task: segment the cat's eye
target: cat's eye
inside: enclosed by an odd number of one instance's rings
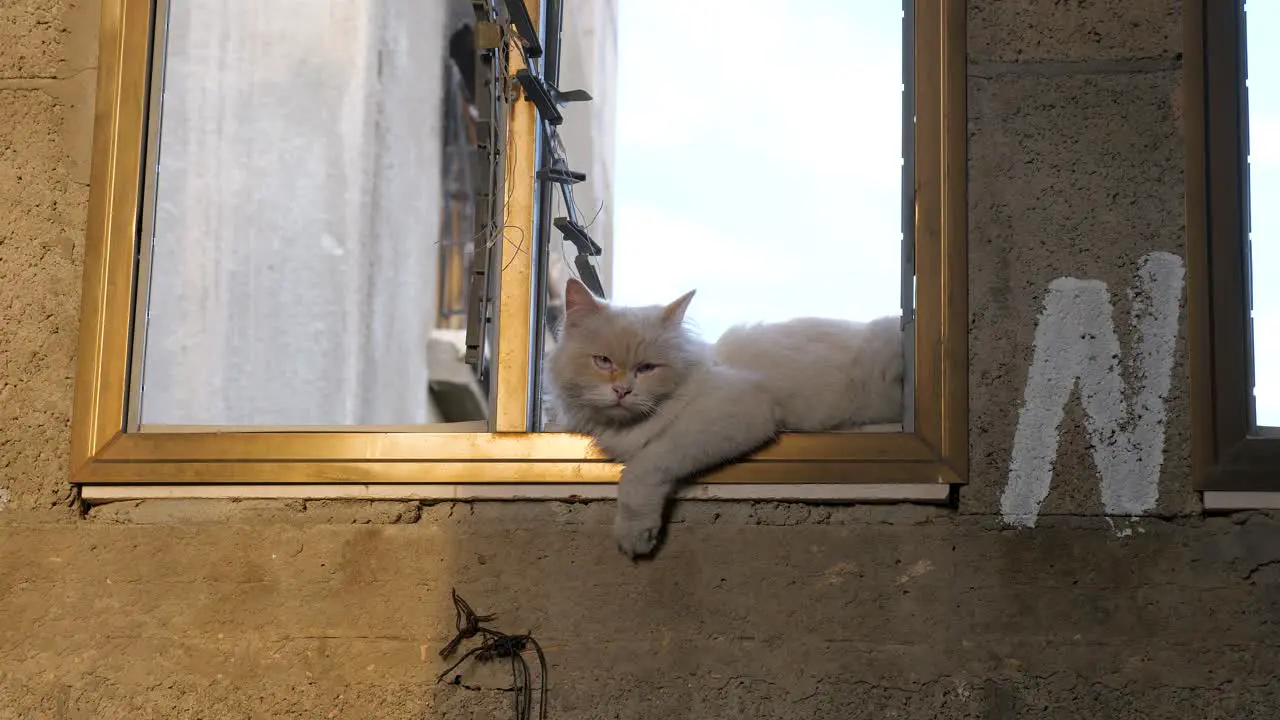
[[[613,363],[609,357],[602,355],[593,355],[592,358],[594,363],[597,368],[604,370],[612,369]]]
[[[635,367],[636,374],[643,374],[651,372],[656,369],[658,365],[651,363],[641,363]]]

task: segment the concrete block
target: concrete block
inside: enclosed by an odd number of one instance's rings
[[[63,134],[72,107],[39,90],[0,90],[0,344],[6,356],[0,380],[0,424],[7,428],[0,442],[0,466],[6,470],[0,481],[10,495],[9,510],[67,505],[70,501],[68,453],[74,353],[77,340],[82,259],[88,195],[87,187],[76,183]]]
[[[654,561],[634,564],[617,555],[608,536],[607,503],[592,504],[583,524],[564,525],[554,504],[516,502],[502,524],[487,513],[433,513],[412,524],[352,526],[332,524],[126,525],[85,522],[76,527],[0,527],[0,598],[4,598],[0,634],[0,690],[6,698],[0,717],[495,717],[509,711],[506,666],[461,668],[467,688],[433,683],[444,665],[436,654],[455,632],[449,590],[455,588],[499,630],[534,633],[546,649],[551,669],[551,717],[577,718],[1076,717],[1083,707],[1099,717],[1262,718],[1280,699],[1270,681],[1280,639],[1272,619],[1280,608],[1279,583],[1262,572],[1275,555],[1262,549],[1277,531],[1273,518],[1146,521],[1145,532],[1118,539],[1101,520],[1049,520],[1033,534],[991,530],[981,518],[960,516],[927,524],[765,525],[724,513],[716,523],[683,523],[671,549]]]
[[[93,0],[7,0],[0,10],[0,79],[49,79],[66,76],[96,65],[97,48],[95,43],[100,3]]]
[[[971,484],[960,493],[964,512],[999,512],[1038,322],[1049,283],[1062,276],[1106,282],[1116,311],[1113,318],[1123,354],[1130,351],[1134,340],[1129,321],[1130,293],[1141,256],[1152,251],[1184,252],[1183,144],[1173,102],[1180,81],[1175,73],[1055,76],[1006,73],[969,80],[970,412]],[[1101,513],[1097,476],[1077,400],[1068,403],[1052,487],[1043,514]],[[1184,356],[1185,328],[1180,332],[1171,389],[1168,398],[1167,449],[1158,512],[1184,512],[1194,508],[1186,457],[1188,426]]]
[[[1069,0],[1051,3],[1040,0],[969,0],[967,15],[968,54],[971,63],[1012,62],[1091,62],[1154,58],[1175,58],[1182,53],[1182,9],[1179,0],[1128,0],[1124,2],[1102,2],[1094,0]]]

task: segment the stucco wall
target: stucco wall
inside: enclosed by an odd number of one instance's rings
[[[414,0],[241,2],[186,0],[168,10],[164,77],[163,131],[157,152],[154,229],[144,225],[149,273],[146,335],[139,414],[142,425],[276,425],[421,424],[442,420],[429,400],[428,338],[435,319],[442,202],[440,171],[446,27],[444,4]]]
[[[1181,13],[1171,0],[1112,3],[971,0],[970,29],[971,480],[956,510],[912,507],[833,508],[753,503],[699,503],[680,508],[670,542],[657,562],[629,565],[609,542],[610,504],[150,503],[103,506],[82,518],[66,485],[71,380],[87,192],[96,26],[93,3],[14,0],[0,12],[0,488],[0,718],[354,718],[507,717],[508,694],[431,685],[440,666],[433,654],[452,634],[451,586],[512,631],[532,629],[550,651],[553,718],[1029,718],[1272,718],[1280,705],[1274,682],[1280,605],[1280,523],[1262,514],[1203,519],[1189,483],[1184,334],[1179,332],[1161,433],[1130,444],[1163,443],[1163,462],[1152,470],[1159,496],[1153,511],[1135,522],[1103,518],[1095,453],[1079,401],[1069,403],[1048,495],[1032,529],[1011,529],[1001,513],[1046,295],[1060,278],[1105,282],[1126,364],[1135,344],[1129,298],[1141,258],[1151,252],[1183,253],[1183,141],[1179,116]],[[481,675],[468,679],[493,689],[509,681]],[[1137,384],[1147,369],[1125,365],[1124,377]]]

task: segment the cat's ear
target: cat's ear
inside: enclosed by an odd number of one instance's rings
[[[579,316],[592,313],[600,309],[601,305],[588,288],[579,280],[571,277],[566,284],[564,297],[566,318],[576,312]]]
[[[697,290],[691,290],[664,308],[662,314],[663,321],[668,324],[678,324],[682,323],[687,309]]]

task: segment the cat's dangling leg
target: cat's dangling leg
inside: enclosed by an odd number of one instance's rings
[[[772,401],[761,392],[739,386],[722,388],[725,392],[711,393],[688,405],[663,433],[627,461],[620,480],[614,534],[619,549],[631,558],[648,555],[655,549],[663,526],[666,504],[673,496],[679,482],[700,472],[745,455],[772,440],[777,432],[776,412]]]
[[[673,493],[676,481],[664,476],[635,469],[633,464],[628,464],[622,471],[618,489],[618,502],[614,527],[614,537],[619,549],[630,558],[648,555],[655,549],[662,528],[666,502]]]

